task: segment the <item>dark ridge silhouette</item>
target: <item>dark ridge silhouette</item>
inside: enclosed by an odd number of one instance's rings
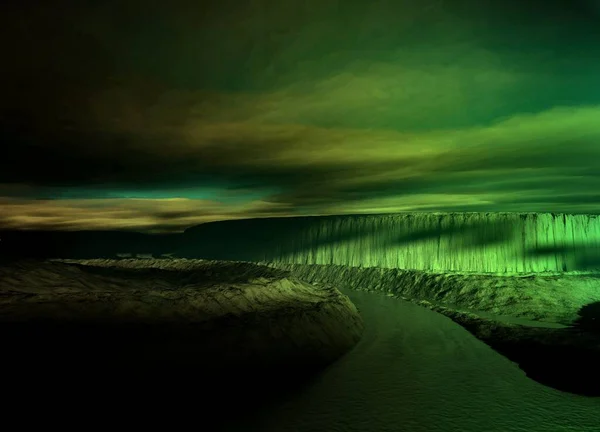
[[[493,341],[488,345],[518,364],[521,369],[525,371],[528,377],[540,383],[561,391],[592,397],[600,397],[600,372],[597,367],[600,362],[600,350],[592,345],[594,341],[590,335],[572,335],[580,343],[551,342],[554,338],[548,336],[548,340],[533,338],[523,338],[513,335],[511,339]],[[556,331],[547,333],[558,333]]]
[[[86,259],[91,258],[113,258],[122,253],[159,255],[173,250],[181,234],[149,234],[126,231],[54,231],[32,230],[1,230],[0,235],[0,257],[7,259],[40,258],[38,259],[57,258]]]
[[[586,396],[600,397],[600,340],[597,333],[584,326],[557,329],[520,326],[505,326],[500,323],[450,310],[444,310],[443,313],[464,327],[489,346],[515,363],[525,372],[528,377],[546,386],[565,392]],[[593,314],[597,315],[598,311],[594,305]]]
[[[278,297],[272,284],[283,283],[282,293],[293,289],[296,282],[300,294],[305,288],[286,271],[247,263],[202,263],[197,267],[184,262],[175,263],[153,260],[154,264],[168,268],[148,268],[138,261],[133,268],[95,267],[81,263],[61,263],[29,259],[0,268],[2,310],[0,314],[1,366],[6,373],[2,381],[3,391],[17,401],[36,398],[47,403],[57,402],[72,409],[75,402],[85,404],[107,398],[103,403],[147,411],[150,404],[174,413],[183,411],[192,412],[198,417],[201,430],[216,431],[258,410],[307,384],[322,370],[348,350],[345,335],[351,320],[362,323],[354,308],[348,308],[349,314],[337,316],[340,308],[351,304],[335,290],[328,299],[340,299],[340,303],[332,303],[332,315],[323,315],[325,297],[318,293],[304,301],[302,295]],[[339,326],[325,339],[308,331],[298,337],[297,328],[316,317],[316,327]],[[239,286],[252,280],[251,294]],[[355,344],[361,335],[357,332],[350,337]],[[238,294],[242,300],[227,302]],[[18,275],[11,283],[11,273]]]
[[[258,362],[247,362],[246,366],[208,363],[204,360],[212,355],[202,348],[203,340],[198,338],[197,329],[190,325],[158,325],[123,323],[114,322],[113,325],[75,322],[34,322],[2,324],[0,333],[5,354],[0,363],[10,376],[3,378],[3,389],[15,397],[49,401],[61,400],[73,407],[80,403],[85,404],[96,395],[110,395],[107,402],[111,407],[154,406],[161,410],[198,413],[201,419],[201,427],[211,431],[236,430],[237,421],[252,415],[255,411],[268,409],[269,405],[311,383],[326,366],[318,364],[313,365],[299,355],[290,359],[284,368]],[[223,415],[223,406],[235,407],[235,415]],[[188,343],[194,339],[193,349]]]
[[[573,325],[577,328],[582,330],[600,334],[600,302],[596,302],[585,305],[578,312],[579,318],[575,321]],[[599,338],[599,344],[600,342],[600,336]]]

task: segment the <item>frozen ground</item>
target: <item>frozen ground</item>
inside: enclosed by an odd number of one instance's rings
[[[382,295],[348,290],[344,291],[358,307],[365,321],[366,329],[362,340],[353,350],[333,365],[303,390],[266,409],[238,430],[248,431],[307,432],[327,431],[336,432],[542,432],[600,432],[600,398],[590,398],[557,391],[532,381],[514,364],[474,337],[466,330],[448,318],[414,304]]]

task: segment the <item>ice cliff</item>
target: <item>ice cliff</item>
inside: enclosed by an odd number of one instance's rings
[[[589,270],[600,268],[600,217],[596,215],[583,215],[520,213],[403,213],[399,214],[307,217],[254,219],[208,223],[188,229],[184,234],[186,241],[179,247],[178,256],[290,264],[330,264],[360,267],[371,267],[449,271],[486,272],[531,272]]]

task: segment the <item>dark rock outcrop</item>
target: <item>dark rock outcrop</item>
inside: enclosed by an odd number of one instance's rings
[[[147,260],[23,261],[0,267],[0,336],[3,346],[1,363],[17,387],[38,388],[60,385],[80,385],[82,389],[126,385],[127,391],[136,390],[136,396],[174,397],[188,387],[209,395],[213,404],[239,402],[247,406],[262,393],[274,388],[285,389],[313,374],[349,351],[361,337],[363,323],[356,309],[349,299],[334,288],[317,288],[294,277],[289,272],[247,263],[145,259]]]

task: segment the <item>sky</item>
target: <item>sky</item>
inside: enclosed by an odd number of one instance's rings
[[[128,1],[25,0],[0,4],[0,33],[2,96],[0,100],[0,228],[68,230],[83,229],[123,229],[150,232],[176,232],[207,221],[257,217],[433,211],[600,213],[600,0],[214,0]]]

